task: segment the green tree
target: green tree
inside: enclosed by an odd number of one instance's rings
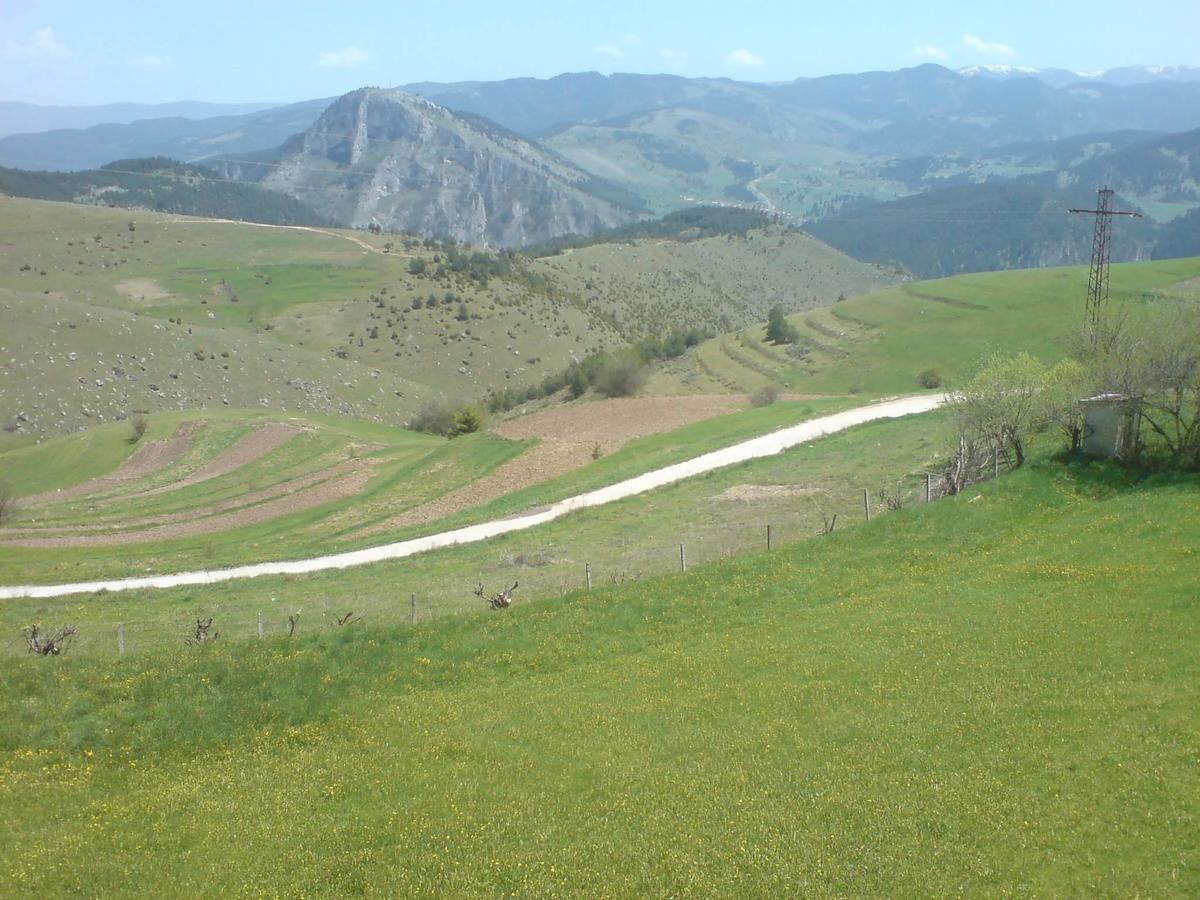
[[[797,342],[798,332],[787,320],[781,308],[776,305],[769,310],[765,340],[775,344],[785,344]]]
[[[950,407],[961,434],[968,439],[978,439],[995,451],[1012,451],[1016,466],[1024,465],[1027,437],[1045,423],[1044,401],[1046,380],[1046,366],[1025,352],[1015,356],[991,355],[964,389],[951,396]]]

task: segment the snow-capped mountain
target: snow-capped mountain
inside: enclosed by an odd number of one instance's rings
[[[1188,82],[1200,81],[1200,67],[1154,65],[1119,67],[1100,72],[1078,72],[1061,68],[1038,68],[1005,64],[978,64],[957,69],[958,74],[968,77],[987,78],[997,80],[1006,80],[1018,78],[1036,78],[1056,88],[1081,83],[1101,83],[1119,86],[1127,86],[1165,81]]]

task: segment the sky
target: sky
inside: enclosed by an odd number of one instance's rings
[[[361,0],[337,3],[314,0],[206,0],[202,3],[111,0],[0,0],[0,99],[59,105],[196,100],[219,102],[287,102],[336,95],[364,85],[393,86],[422,81],[491,80],[584,71],[658,73],[771,81],[935,63],[954,68],[987,62],[1091,72],[1135,63],[1200,66],[1200,0],[1153,0],[1085,3],[1074,0],[1003,0],[999,2],[859,0],[717,3],[704,0],[589,0],[479,2],[475,0]]]

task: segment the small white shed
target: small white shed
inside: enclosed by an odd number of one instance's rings
[[[1124,394],[1111,392],[1080,400],[1084,413],[1083,450],[1087,455],[1100,458],[1119,459],[1127,458],[1135,453],[1139,444],[1140,421],[1140,399]]]

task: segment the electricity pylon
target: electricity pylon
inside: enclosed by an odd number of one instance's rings
[[[1093,247],[1089,277],[1088,296],[1085,318],[1087,324],[1094,334],[1099,318],[1101,306],[1107,301],[1109,293],[1109,274],[1111,251],[1112,227],[1111,222],[1114,215],[1141,218],[1141,213],[1134,211],[1119,211],[1112,208],[1114,191],[1107,186],[1098,190],[1097,205],[1095,209],[1069,209],[1070,213],[1095,215]]]

